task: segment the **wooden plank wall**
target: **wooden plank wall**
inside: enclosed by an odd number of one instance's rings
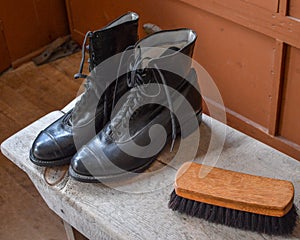
[[[211,74],[219,89],[225,103],[228,124],[288,154],[300,161],[300,107],[300,94],[298,94],[300,87],[300,5],[298,0],[269,0],[265,1],[255,0],[167,0],[163,1],[155,0],[112,1],[106,0],[101,1],[91,0],[86,3],[79,0],[66,0],[72,37],[81,42],[86,31],[97,29],[127,11],[136,11],[141,16],[141,24],[148,22],[154,23],[165,29],[184,27],[189,27],[197,31],[199,37],[195,49],[195,59]],[[142,30],[139,35],[143,36]]]
[[[3,34],[4,33],[9,54],[10,62],[13,66],[17,66],[29,60],[35,55],[42,51],[42,47],[48,44],[57,38],[57,37],[67,35],[69,31],[65,4],[65,0],[15,0],[13,1],[0,1],[0,19],[2,23]],[[1,46],[5,42],[0,39]]]

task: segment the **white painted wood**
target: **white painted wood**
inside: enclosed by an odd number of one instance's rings
[[[65,230],[66,231],[67,239],[68,240],[88,240],[87,238],[80,233],[75,229],[68,223],[65,221],[63,221]]]
[[[67,239],[68,240],[75,240],[75,238],[72,226],[65,221],[63,221],[65,230],[66,231]]]
[[[169,153],[169,147],[159,156],[158,161],[145,173],[109,187],[99,183],[95,184],[80,183],[72,179],[66,174],[64,178],[60,179],[65,169],[63,168],[50,171],[44,168],[36,166],[29,161],[28,154],[32,143],[38,133],[50,123],[61,116],[62,112],[58,111],[49,114],[11,137],[1,144],[1,152],[27,173],[50,208],[64,220],[80,231],[91,240],[104,239],[200,239],[207,240],[256,239],[300,239],[300,223],[291,237],[286,238],[269,236],[240,230],[210,223],[173,212],[167,208],[169,195],[173,188],[172,184],[177,169],[183,161],[187,160],[183,154],[177,162],[170,162],[174,153]],[[196,161],[203,162],[211,135],[211,129],[216,129],[213,134],[216,138],[206,163],[210,164],[214,162],[222,139],[222,131],[226,129],[226,137],[225,144],[221,146],[221,153],[215,166],[233,170],[270,177],[291,180],[295,185],[295,205],[300,208],[300,163],[282,153],[204,115],[202,124],[200,128],[201,138]],[[190,151],[188,146],[185,151]]]

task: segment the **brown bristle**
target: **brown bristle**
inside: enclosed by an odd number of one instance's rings
[[[291,233],[296,225],[297,215],[296,207],[293,203],[294,193],[294,187],[292,183],[288,181],[268,178],[241,173],[203,165],[192,162],[188,162],[183,164],[177,173],[175,181],[175,190],[172,192],[168,207],[175,211],[207,220],[208,221],[242,229],[276,235],[286,235]]]
[[[295,205],[293,205],[289,212],[282,217],[274,217],[268,216],[236,210],[195,201],[191,200],[178,196],[174,190],[171,194],[170,199],[168,205],[170,209],[195,217],[204,219],[210,222],[226,225],[231,227],[274,235],[287,235],[292,233],[296,225],[296,222],[298,217]]]

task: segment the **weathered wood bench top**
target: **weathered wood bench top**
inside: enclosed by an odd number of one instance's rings
[[[80,183],[70,178],[67,173],[67,166],[56,168],[45,168],[36,166],[30,162],[28,155],[32,143],[39,132],[71,108],[74,104],[72,103],[62,110],[50,113],[17,133],[2,143],[1,150],[4,155],[26,172],[50,208],[64,220],[69,223],[91,240],[104,239],[198,239],[229,239],[271,239],[268,235],[249,232],[209,223],[203,220],[193,218],[173,212],[167,206],[169,195],[173,188],[173,180],[180,163],[169,163],[175,153],[169,153],[169,147],[164,151],[148,171],[149,175],[134,178],[112,188],[99,183],[94,184]],[[289,180],[295,185],[295,205],[300,209],[300,162],[293,159],[264,144],[204,115],[203,122],[200,127],[200,134],[201,138],[196,161],[200,163],[207,157],[205,161],[212,159],[219,154],[222,134],[226,130],[225,142],[216,165],[218,167],[246,173]],[[290,239],[300,239],[300,225],[299,222],[294,232]],[[212,128],[215,141],[210,147],[210,153],[206,155],[212,133]],[[272,237],[273,239],[288,239],[281,237]]]

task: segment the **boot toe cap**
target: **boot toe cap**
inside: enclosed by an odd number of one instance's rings
[[[72,168],[73,172],[79,175],[90,176],[92,176],[92,168],[91,168],[89,163],[94,161],[96,160],[92,154],[87,150],[88,149],[84,147],[76,153],[72,158],[70,168]]]
[[[118,174],[121,170],[108,159],[103,152],[101,154],[98,147],[98,151],[94,151],[87,146],[83,146],[80,151],[75,154],[71,161],[70,168],[70,172],[71,176],[78,180],[87,181],[91,179],[105,179],[113,175]]]
[[[46,160],[48,161],[60,159],[64,157],[64,155],[59,145],[53,137],[46,131],[42,131],[38,136],[32,145],[31,154],[33,158],[40,161]]]

